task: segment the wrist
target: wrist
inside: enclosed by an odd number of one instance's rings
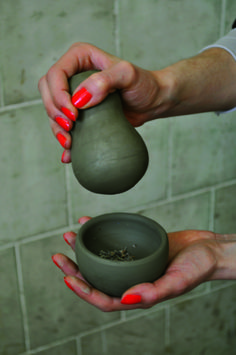
[[[235,106],[236,98],[236,63],[232,56],[226,50],[219,48],[211,48],[193,57],[182,60],[166,68],[159,71],[153,72],[156,79],[159,84],[163,110],[158,117],[165,117],[182,115],[213,111],[222,111],[230,109]]]
[[[210,280],[225,280],[236,279],[236,234],[231,234],[225,235],[219,234],[215,234],[215,250],[217,262],[217,266],[215,271]]]

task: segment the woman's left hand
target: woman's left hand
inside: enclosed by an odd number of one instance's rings
[[[169,244],[169,262],[165,274],[153,283],[145,283],[136,285],[129,289],[123,294],[121,299],[112,297],[105,294],[94,288],[85,281],[77,266],[73,261],[63,254],[55,254],[52,258],[54,262],[63,272],[66,275],[64,279],[67,286],[75,292],[77,296],[101,310],[106,312],[126,310],[140,308],[149,308],[160,302],[179,296],[191,290],[203,282],[216,278],[217,270],[219,271],[219,261],[221,257],[221,245],[215,233],[207,231],[187,230],[168,234]],[[65,232],[64,237],[65,241],[70,245],[73,250],[75,249],[76,232]],[[79,223],[84,225],[91,217],[83,217],[79,219]]]

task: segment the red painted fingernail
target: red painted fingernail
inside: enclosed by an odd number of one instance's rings
[[[64,277],[64,281],[68,288],[70,288],[73,292],[74,290],[74,289],[66,278],[67,277]]]
[[[81,108],[89,102],[92,97],[92,95],[84,88],[81,89],[73,95],[72,100],[72,104],[77,108]]]
[[[136,295],[129,294],[125,296],[124,296],[121,301],[122,304],[130,305],[140,303],[141,301],[141,297],[140,295]]]
[[[76,120],[75,115],[74,113],[67,108],[66,107],[62,107],[61,110],[65,115],[65,116],[73,121],[74,121]]]
[[[55,120],[61,127],[67,131],[71,130],[70,129],[70,123],[65,119],[58,116],[55,118]]]
[[[61,267],[54,258],[54,256],[50,257],[52,258],[52,260],[56,266],[60,269],[61,269]]]
[[[63,233],[63,237],[65,241],[68,245],[70,245],[69,241],[66,239],[66,235],[64,234]]]
[[[64,163],[64,159],[66,152],[65,150],[62,154],[61,158],[61,162]]]
[[[60,133],[59,132],[56,136],[57,139],[61,145],[65,148],[67,147],[65,145],[67,140],[65,136]]]

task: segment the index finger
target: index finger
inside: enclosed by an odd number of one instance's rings
[[[51,95],[55,104],[59,109],[63,106],[67,107],[69,109],[73,110],[74,108],[70,100],[70,96],[68,96],[69,88],[68,79],[77,73],[88,70],[94,69],[103,70],[110,67],[113,64],[119,59],[112,55],[107,53],[100,49],[96,47],[86,43],[74,43],[70,48],[55,64],[51,67],[46,75],[46,78]]]

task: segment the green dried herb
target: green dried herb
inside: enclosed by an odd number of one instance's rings
[[[119,250],[100,250],[99,255],[101,258],[109,260],[120,261],[132,261],[136,258],[132,255],[130,255],[127,249],[127,247],[124,248]]]

